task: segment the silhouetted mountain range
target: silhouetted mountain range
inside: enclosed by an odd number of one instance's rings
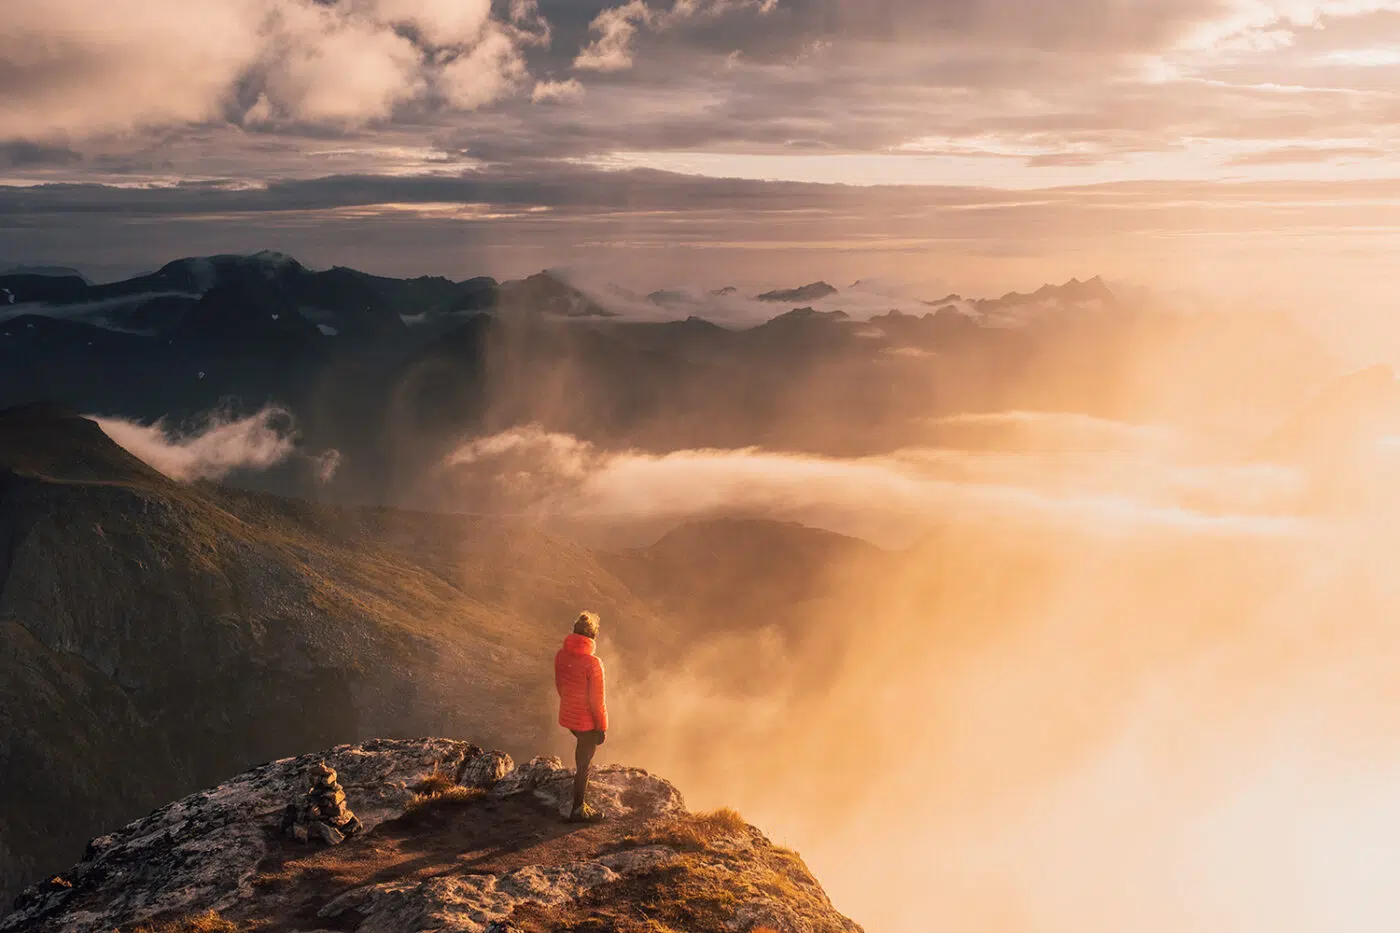
[[[8,276],[29,275],[34,275],[56,277],[70,277],[87,279],[79,270],[65,266],[37,264],[18,264],[0,270],[0,275]]]
[[[825,282],[816,282],[798,288],[774,290],[757,296],[757,300],[771,302],[798,302],[819,300],[837,294],[838,290],[834,287]]]
[[[894,309],[861,322],[835,307],[837,291],[824,283],[761,295],[763,301],[824,298],[820,310],[803,304],[749,329],[723,328],[698,317],[670,322],[632,320],[547,271],[518,281],[385,278],[339,267],[318,273],[279,253],[180,259],[148,275],[99,286],[72,276],[0,276],[12,304],[0,307],[0,406],[55,399],[78,411],[177,423],[218,408],[247,413],[273,404],[291,411],[308,446],[341,450],[345,466],[322,495],[391,503],[463,437],[532,422],[601,443],[665,450],[681,447],[758,445],[836,454],[860,453],[921,440],[926,419],[953,412],[1019,408],[1071,410],[1114,417],[1162,417],[1242,407],[1288,409],[1332,364],[1310,335],[1285,315],[1187,314],[1126,304],[1099,278],[983,301],[950,295],[919,314]],[[304,478],[269,473],[262,481],[283,492],[308,493]]]

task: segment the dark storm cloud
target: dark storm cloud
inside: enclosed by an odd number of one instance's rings
[[[137,188],[90,184],[57,184],[0,188],[0,213],[7,218],[47,214],[116,214],[124,216],[192,216],[238,213],[289,213],[391,204],[487,204],[516,208],[544,207],[559,211],[674,210],[685,206],[697,210],[800,210],[834,198],[865,199],[865,189],[792,183],[705,178],[643,169],[612,172],[551,163],[451,176],[398,177],[367,175],[275,182],[259,188],[236,187],[220,181],[188,182],[157,188]],[[925,195],[931,203],[960,200],[962,189],[930,189]]]
[[[1075,207],[1078,212],[1151,213],[1172,202],[1210,199],[1223,211],[1239,204],[1266,207],[1276,202],[1317,202],[1370,198],[1381,211],[1400,196],[1400,180],[1341,182],[1262,182],[1227,184],[1208,182],[1132,182],[1044,189],[1032,193],[986,187],[958,186],[860,186],[714,178],[644,169],[609,171],[549,162],[456,175],[404,176],[355,175],[275,182],[255,189],[212,180],[157,187],[62,184],[0,187],[0,227],[47,216],[195,219],[263,215],[273,218],[351,209],[410,209],[421,206],[484,205],[505,211],[545,210],[537,219],[552,223],[563,217],[680,214],[695,218],[766,214],[858,216],[924,220],[942,213],[993,215],[1001,209],[1027,215],[1027,207]]]
[[[83,155],[65,146],[41,143],[24,140],[0,142],[0,167],[25,168],[37,166],[67,166],[83,161]]]
[[[1062,51],[1136,52],[1157,50],[1173,42],[1200,23],[1225,14],[1234,5],[1226,0],[1119,0],[1049,3],[1038,0],[779,0],[765,11],[757,2],[741,8],[713,4],[718,14],[666,17],[660,30],[644,26],[637,32],[641,46],[663,34],[668,47],[685,46],[723,54],[737,51],[757,59],[782,59],[816,42],[881,42],[902,45],[918,43],[930,48],[978,43]],[[585,45],[595,34],[588,28],[603,11],[627,6],[622,0],[541,0],[540,10],[554,28],[556,55]],[[664,0],[650,0],[646,7],[660,17],[682,5]]]

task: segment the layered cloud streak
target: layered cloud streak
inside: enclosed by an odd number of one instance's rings
[[[490,501],[535,517],[634,533],[684,521],[736,514],[799,521],[899,548],[949,523],[970,528],[986,521],[1047,529],[1071,527],[1112,535],[1151,529],[1161,533],[1273,535],[1294,533],[1306,482],[1300,474],[1284,466],[1235,464],[1201,456],[1190,440],[1168,429],[1107,422],[1082,416],[1007,413],[985,419],[994,426],[1013,429],[1003,437],[1013,445],[999,449],[907,448],[879,456],[843,459],[753,449],[676,451],[662,454],[605,451],[571,436],[526,427],[469,442],[450,455],[442,466],[448,477],[466,475],[478,491],[483,481],[491,485]],[[1176,463],[1162,457],[1164,445],[1186,456]]]

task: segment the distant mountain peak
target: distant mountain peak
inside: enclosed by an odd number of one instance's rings
[[[253,261],[261,263],[281,266],[290,265],[301,267],[301,263],[288,254],[274,250],[261,250],[251,254],[248,258]]]
[[[1026,305],[1045,304],[1072,305],[1087,305],[1098,303],[1107,306],[1115,306],[1120,303],[1118,296],[1099,275],[1086,280],[1072,278],[1060,285],[1046,283],[1031,293],[1011,292],[994,299],[979,299],[974,303],[979,311],[988,312],[1004,311]]]
[[[1034,294],[1073,301],[1104,300],[1113,300],[1116,296],[1099,275],[1083,281],[1077,278],[1072,278],[1060,286],[1046,284]]]
[[[34,276],[54,278],[79,278],[90,285],[90,281],[78,269],[66,266],[37,264],[19,264],[0,270],[0,276]]]
[[[849,314],[842,310],[820,311],[808,306],[793,309],[770,320],[767,324],[774,325],[796,324],[808,322],[845,322],[851,320]]]
[[[83,418],[81,414],[75,410],[56,402],[44,400],[14,406],[0,410],[0,424],[44,422],[59,422]]]
[[[544,270],[522,279],[503,283],[498,287],[503,308],[519,312],[536,313],[570,318],[591,317],[615,317],[615,313],[603,307],[582,291],[572,286],[553,270]]]
[[[308,271],[295,259],[283,253],[266,250],[250,254],[222,254],[186,257],[169,262],[148,278],[152,284],[198,294],[202,294],[233,279],[255,277],[270,281],[304,274]]]
[[[683,301],[688,297],[685,291],[678,289],[660,289],[650,293],[645,297],[648,302],[662,306]]]
[[[769,302],[794,302],[819,300],[838,293],[837,289],[824,281],[820,281],[792,289],[771,291],[757,296],[757,300]]]
[[[1400,424],[1400,383],[1394,370],[1388,364],[1377,364],[1336,378],[1326,384],[1271,434],[1259,447],[1258,454],[1265,459],[1294,461],[1311,458],[1332,458],[1340,456],[1395,430]]]
[[[48,399],[0,410],[0,469],[48,477],[70,482],[164,482],[164,477],[133,456],[104,433],[96,422],[63,404]]]

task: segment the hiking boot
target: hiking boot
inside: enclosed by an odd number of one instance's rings
[[[575,809],[565,818],[565,822],[572,823],[595,823],[601,821],[606,818],[604,812],[600,811],[585,803],[581,806]]]

